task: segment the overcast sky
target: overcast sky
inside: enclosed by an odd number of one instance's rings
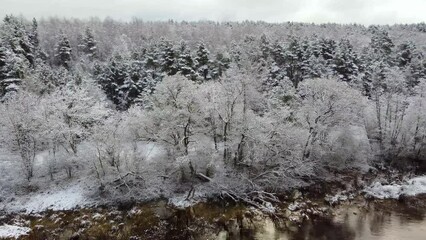
[[[95,16],[102,19],[108,16],[119,20],[131,20],[134,16],[146,20],[205,20],[224,21],[261,20],[269,22],[277,22],[290,21],[324,23],[331,22],[346,23],[379,24],[408,23],[426,22],[426,0],[0,0],[0,16],[3,17],[7,14],[23,15],[29,18],[36,17],[36,18],[53,16],[64,17],[89,18]]]

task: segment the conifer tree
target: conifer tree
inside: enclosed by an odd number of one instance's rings
[[[25,26],[21,20],[13,16],[6,16],[3,23],[2,28],[2,32],[0,36],[3,42],[4,47],[5,46],[15,54],[19,57],[23,56],[29,63],[29,64],[33,66],[35,58],[34,53],[34,48],[30,40],[29,34],[25,28]]]
[[[198,73],[204,81],[205,80],[211,79],[211,77],[209,71],[209,65],[210,61],[209,56],[210,53],[209,52],[205,46],[204,43],[200,43],[198,46],[196,53],[195,62],[195,66]]]
[[[377,61],[379,60],[386,61],[389,65],[393,65],[393,63],[391,55],[393,50],[394,44],[392,40],[389,36],[387,31],[378,27],[371,27],[371,32],[372,30],[373,35],[371,39],[370,46],[374,54],[373,58]]]
[[[162,39],[160,43],[160,59],[159,59],[162,70],[164,72],[168,75],[173,75],[177,73],[178,69],[176,57],[176,53],[173,47],[172,43],[164,39]]]
[[[190,49],[188,47],[186,42],[182,41],[180,44],[179,53],[178,60],[177,58],[178,71],[183,75],[189,79],[194,80],[196,80],[196,75],[194,69],[194,61],[191,55]]]
[[[303,50],[298,38],[292,37],[288,46],[286,50],[285,61],[285,66],[286,74],[290,81],[294,83],[292,84],[297,88],[299,83],[303,80]]]
[[[82,37],[80,46],[83,52],[92,60],[95,58],[96,58],[98,50],[97,47],[97,43],[94,37],[94,35],[92,31],[88,26],[85,31],[84,36]]]
[[[61,33],[59,37],[58,43],[57,43],[55,51],[55,57],[57,65],[59,65],[69,69],[71,65],[72,49],[69,41],[67,37],[64,33]]]
[[[30,43],[31,43],[34,50],[38,50],[39,46],[38,26],[37,20],[34,17],[32,21],[32,27],[29,36]]]
[[[230,58],[221,53],[219,53],[216,55],[216,59],[213,61],[212,65],[211,75],[212,79],[216,79],[220,78],[227,69],[229,69],[231,60],[230,59]]]
[[[333,64],[332,66],[335,73],[341,80],[346,81],[350,81],[359,74],[359,59],[357,55],[353,50],[353,48],[349,41],[343,38],[339,43],[335,55],[333,59]]]

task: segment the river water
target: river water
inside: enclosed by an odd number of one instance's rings
[[[28,225],[32,230],[29,235],[21,238],[26,240],[39,239],[93,239],[126,240],[130,239],[147,240],[258,240],[426,240],[426,195],[422,198],[417,198],[400,201],[395,200],[377,201],[361,201],[343,204],[329,210],[327,214],[312,217],[297,224],[288,220],[284,217],[275,217],[274,221],[268,216],[242,205],[230,206],[223,206],[219,204],[201,203],[185,209],[178,209],[170,208],[165,201],[161,201],[134,206],[129,210],[114,210],[107,208],[84,209],[72,211],[51,211],[38,216],[32,216],[22,215],[10,216],[10,222],[3,220],[7,224],[15,224],[18,220]],[[288,212],[288,208],[283,204],[278,213]]]
[[[220,233],[217,239],[266,240],[359,240],[426,240],[426,216],[424,207],[409,207],[405,204],[395,202],[366,207],[344,206],[337,209],[334,217],[328,218],[322,218],[314,220],[306,221],[291,231],[287,230],[279,230],[271,219],[266,219],[259,225],[260,227],[252,235],[246,236],[232,236],[224,231]]]

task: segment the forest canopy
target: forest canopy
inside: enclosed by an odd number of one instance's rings
[[[380,26],[287,23],[273,24],[262,22],[146,22],[136,19],[130,22],[52,18],[39,21],[7,16],[0,25],[0,96],[1,148],[16,155],[16,168],[24,174],[12,176],[14,181],[45,181],[65,178],[89,179],[103,191],[116,191],[132,195],[142,194],[131,189],[144,189],[143,196],[167,196],[182,188],[206,188],[214,194],[226,188],[231,197],[254,198],[249,193],[262,191],[275,192],[306,185],[344,171],[362,172],[387,167],[402,169],[419,169],[426,166],[426,27],[425,23],[406,25]],[[40,155],[44,156],[41,162],[37,160]]]

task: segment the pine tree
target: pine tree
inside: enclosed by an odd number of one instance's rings
[[[33,65],[35,60],[34,51],[34,47],[30,40],[30,35],[25,28],[25,25],[21,22],[23,21],[13,16],[6,16],[4,19],[4,23],[2,27],[2,32],[1,36],[0,36],[2,40],[4,45],[9,49],[16,55],[24,58],[28,61],[30,65]]]
[[[6,46],[5,48],[0,40],[0,79],[5,79],[6,77],[6,73],[5,75],[4,69],[6,65],[7,51]]]
[[[408,87],[412,89],[420,83],[421,79],[426,79],[426,61],[423,56],[424,55],[418,54],[414,54],[414,55],[410,60],[406,67],[407,67],[407,83]]]
[[[0,41],[0,99],[9,92],[13,91],[17,91],[25,72],[28,67],[23,59],[18,57],[16,54],[2,46]]]
[[[322,38],[322,39],[319,40],[321,55],[323,58],[325,60],[329,62],[330,60],[331,62],[334,57],[334,56],[336,49],[337,48],[336,43],[334,40]]]
[[[359,74],[359,67],[360,61],[352,46],[348,40],[342,39],[339,43],[334,57],[332,66],[335,73],[341,80],[346,81],[350,81]]]
[[[12,52],[6,50],[3,58],[2,62],[4,62],[3,66],[1,70],[1,75],[3,75],[4,79],[10,78],[14,78],[23,79],[25,75],[25,72],[28,67],[26,64],[26,61],[21,58]],[[4,55],[2,54],[0,53],[0,55]]]
[[[241,68],[242,55],[243,53],[241,52],[243,52],[240,46],[234,41],[233,41],[231,45],[231,50],[230,54],[231,62],[233,62],[238,66],[236,67]]]
[[[264,84],[267,88],[265,89],[271,89],[274,87],[278,86],[282,80],[286,77],[286,74],[285,69],[281,68],[277,65],[275,61],[272,61],[271,65],[270,63],[269,66],[268,72],[265,83]]]
[[[194,70],[194,61],[192,58],[190,50],[188,47],[186,42],[182,41],[180,45],[179,52],[178,50],[179,54],[177,61],[178,70],[181,74],[189,79],[194,80],[196,80],[196,74]]]
[[[408,65],[411,61],[415,53],[416,49],[415,45],[411,42],[405,42],[397,46],[396,59],[397,65],[400,67],[404,67]]]
[[[105,92],[107,97],[115,104],[119,106],[123,104],[124,100],[123,97],[125,94],[119,91],[122,91],[122,87],[128,77],[128,67],[121,56],[118,55],[111,58],[107,64],[103,67],[99,66],[97,71],[98,75],[97,78],[101,86]]]
[[[285,51],[281,44],[277,41],[272,45],[272,46],[269,51],[270,53],[270,55],[276,64],[281,67],[284,66],[286,60]],[[264,59],[267,60],[267,58]]]
[[[147,49],[144,49],[143,53],[144,57],[144,63],[146,68],[151,69],[155,71],[160,71],[161,69],[161,63],[159,59],[160,59],[161,53],[160,48],[156,45],[154,45]]]
[[[32,27],[29,36],[30,43],[31,43],[33,48],[35,51],[38,50],[39,46],[38,27],[38,24],[36,19],[34,17],[32,21]]]
[[[127,59],[120,55],[116,55],[110,59],[108,63],[103,66],[96,65],[95,75],[102,88],[105,92],[108,98],[121,110],[126,110],[133,104],[141,101],[140,98],[142,94],[151,94],[154,90],[156,83],[162,79],[162,75],[153,74],[153,70],[147,69],[144,62],[140,60]]]
[[[178,69],[177,63],[176,56],[177,55],[173,47],[172,43],[164,39],[161,39],[160,46],[160,59],[159,59],[162,70],[164,72],[168,75],[174,75],[177,73]]]
[[[57,43],[55,51],[55,57],[57,65],[59,65],[69,69],[71,65],[72,49],[69,41],[67,37],[64,33],[61,33],[59,37],[58,43]]]
[[[225,56],[226,55],[222,53],[218,53],[216,56],[216,57],[212,64],[213,66],[212,65],[211,75],[212,79],[216,79],[220,78],[227,69],[229,69],[231,60],[230,59],[229,57]]]
[[[92,60],[96,58],[97,54],[97,43],[94,37],[94,35],[92,31],[88,26],[85,31],[84,36],[82,37],[80,45],[79,45],[83,52]]]
[[[266,60],[269,56],[271,54],[272,48],[273,50],[276,46],[275,45],[271,47],[269,41],[266,36],[267,35],[263,34],[262,35],[260,39],[260,45],[261,57]]]
[[[394,44],[393,42],[389,36],[387,31],[378,27],[371,27],[370,30],[372,31],[373,35],[371,39],[370,46],[370,47],[373,51],[375,60],[379,60],[386,61],[389,65],[393,65],[392,59],[391,55],[393,50]]]
[[[198,73],[202,78],[203,80],[207,80],[211,79],[209,66],[210,62],[209,55],[210,54],[206,47],[205,47],[204,43],[200,43],[196,52],[195,63],[195,67]]]
[[[297,88],[299,83],[303,80],[304,73],[303,72],[303,57],[304,55],[302,47],[298,38],[292,37],[291,36],[290,41],[290,42],[286,50],[285,55],[285,68],[286,74],[290,81],[294,84],[295,88]]]

